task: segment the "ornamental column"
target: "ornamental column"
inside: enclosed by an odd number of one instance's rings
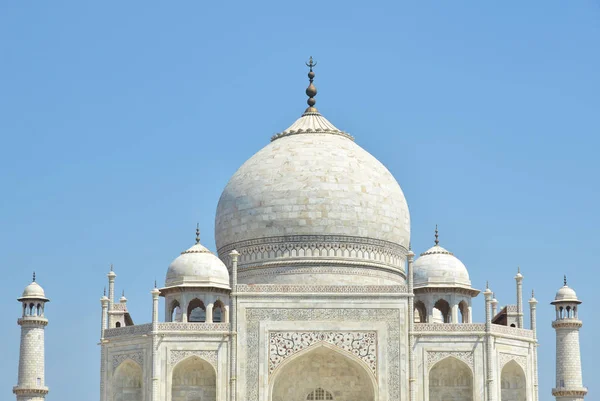
[[[36,283],[34,273],[32,283],[26,287],[21,297],[17,300],[22,303],[22,316],[17,322],[21,327],[20,356],[19,360],[18,381],[17,385],[13,388],[13,392],[16,396],[17,401],[44,401],[49,390],[45,385],[45,342],[44,338],[45,328],[48,323],[44,313],[45,305],[50,300],[45,297],[44,289]]]
[[[106,349],[104,337],[104,333],[107,328],[108,310],[109,299],[106,295],[106,287],[104,293],[101,299],[101,306],[102,310],[101,315],[101,336],[100,340],[101,352],[100,393],[100,400],[105,401],[106,397],[105,394],[105,383],[106,379],[105,375],[106,371]]]
[[[416,385],[414,361],[414,345],[415,341],[414,336],[414,281],[413,264],[414,254],[409,246],[409,251],[407,255],[408,295],[409,335],[409,347],[408,351],[409,359],[409,401],[415,401],[416,391]]]
[[[153,290],[151,291],[153,303],[152,312],[152,333],[151,331],[152,339],[152,388],[151,401],[158,401],[159,397],[158,393],[159,391],[158,352],[158,328],[159,306],[159,297],[160,293],[155,282]]]
[[[239,253],[235,249],[229,253],[232,263],[231,288],[232,286],[231,299],[231,309],[230,318],[231,316],[230,329],[231,334],[230,337],[230,401],[236,401],[237,395],[237,387],[236,383],[237,379],[237,273]]]
[[[492,292],[489,288],[489,286],[486,282],[486,290],[484,291],[485,301],[485,312],[486,320],[485,324],[486,340],[486,378],[487,400],[490,401],[494,401],[495,397],[495,393],[493,383],[493,366],[492,362],[493,348],[491,332],[491,322],[492,318],[491,313],[491,306]]]
[[[523,321],[524,323],[523,314],[523,308],[522,289],[522,285],[523,277],[520,272],[520,268],[518,268],[518,272],[515,277],[516,282],[517,296],[517,324],[518,328],[523,328]]]
[[[537,301],[534,296],[534,292],[532,289],[531,299],[529,300],[530,310],[530,329],[532,330],[534,342],[533,347],[533,383],[534,397],[534,401],[538,401],[538,375],[537,354],[537,350],[538,344],[537,339],[536,316],[536,311]]]
[[[587,393],[587,388],[583,387],[582,380],[581,359],[579,341],[579,330],[582,326],[582,322],[578,317],[578,307],[582,302],[578,299],[574,290],[567,286],[566,276],[564,279],[564,286],[558,290],[555,299],[551,304],[555,306],[557,316],[556,320],[551,323],[556,332],[556,386],[552,391],[553,396],[555,396],[557,401],[583,401],[584,397]]]

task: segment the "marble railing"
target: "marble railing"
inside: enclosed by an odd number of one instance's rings
[[[470,332],[485,332],[485,324],[471,323],[414,323],[415,332],[455,332],[459,333]]]
[[[134,336],[147,335],[151,333],[152,327],[152,323],[136,325],[131,326],[112,328],[104,330],[104,338],[118,337],[125,336]]]
[[[165,322],[163,323],[158,323],[157,332],[219,332],[229,331],[230,323],[206,323],[174,322]],[[137,325],[115,328],[106,329],[104,332],[104,338],[111,338],[125,336],[138,336],[151,334],[152,330],[152,323]]]
[[[491,324],[491,332],[494,334],[502,334],[520,337],[529,338],[533,338],[533,331],[526,329],[518,328],[495,324]]]

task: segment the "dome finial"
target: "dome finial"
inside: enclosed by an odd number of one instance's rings
[[[197,223],[196,232],[196,244],[199,244],[200,242],[200,234],[199,223]]]
[[[106,287],[104,287],[103,296],[106,296]]]
[[[567,286],[567,278],[565,274],[564,277],[564,286]]]
[[[310,98],[306,101],[309,107],[305,110],[305,113],[318,113],[318,110],[313,106],[316,104],[316,100],[314,98],[317,93],[317,88],[313,85],[313,81],[315,76],[313,69],[318,63],[314,62],[312,56],[311,56],[309,60],[310,61],[305,64],[309,67],[309,71],[308,75],[310,84],[306,90],[306,95]]]
[[[436,223],[435,234],[435,245],[438,246],[439,244],[439,237],[438,230],[438,226]]]
[[[36,274],[34,270],[33,275],[33,282],[37,281],[36,280]]]

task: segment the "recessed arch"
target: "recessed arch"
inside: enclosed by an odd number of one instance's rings
[[[218,300],[214,302],[213,307],[213,322],[216,323],[220,323],[224,321],[224,303],[220,300]]]
[[[507,362],[502,369],[501,376],[501,401],[526,401],[526,377],[523,368],[514,360]]]
[[[414,305],[414,322],[417,323],[425,323],[427,320],[427,310],[425,305],[423,301],[416,301]]]
[[[429,401],[444,401],[448,400],[457,401],[473,401],[473,374],[472,370],[467,364],[452,356],[448,356],[432,366],[429,372]]]
[[[169,308],[169,318],[171,322],[177,322],[181,321],[181,317],[182,313],[180,304],[178,300],[173,300]]]
[[[193,355],[181,361],[173,368],[171,385],[171,401],[216,401],[216,371],[210,363],[196,355]]]
[[[439,299],[434,305],[433,311],[432,316],[433,314],[433,323],[449,323],[450,321],[451,311],[449,303],[443,299]]]
[[[195,297],[188,305],[187,312],[187,316],[188,322],[206,322],[206,308],[203,302],[199,299]]]
[[[113,401],[142,401],[142,367],[131,359],[127,359],[118,366],[113,375]]]
[[[470,319],[469,312],[469,307],[468,303],[464,300],[463,300],[458,304],[458,308],[460,312],[460,319],[461,323],[469,323]]]
[[[311,393],[319,388],[331,394],[334,400],[355,401],[375,401],[377,393],[377,381],[372,371],[367,367],[365,363],[353,355],[329,344],[321,343],[304,350],[290,357],[279,366],[273,373],[270,385],[271,401],[306,401]]]

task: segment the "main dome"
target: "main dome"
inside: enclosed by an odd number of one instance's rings
[[[361,275],[360,283],[382,284],[388,282],[404,282],[404,263],[410,237],[410,221],[407,203],[401,188],[387,168],[369,153],[356,144],[351,136],[339,130],[311,106],[301,117],[286,130],[274,136],[271,142],[242,165],[229,181],[220,198],[217,209],[215,225],[216,246],[223,261],[233,248],[240,252],[240,283],[296,283],[346,284],[359,283],[353,276]]]

